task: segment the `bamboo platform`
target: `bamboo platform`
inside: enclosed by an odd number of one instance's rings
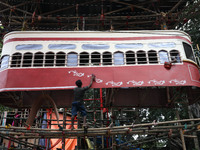
[[[87,129],[87,133],[82,129],[73,129],[75,130],[68,129],[64,129],[61,131],[58,129],[51,129],[33,128],[19,127],[9,126],[11,127],[0,126],[0,134],[4,136],[14,136],[18,138],[19,139],[25,139],[46,138],[64,138],[62,137],[69,138],[74,138],[88,136],[94,137],[95,136],[108,136],[122,134],[132,134],[130,135],[137,134],[141,134],[145,135],[150,134],[158,134],[166,132],[167,133],[171,132],[172,134],[178,132],[180,128],[186,130],[185,133],[187,133],[187,131],[192,130],[198,131],[199,129],[200,122],[192,125],[193,124],[188,124],[188,122],[193,121],[200,121],[200,118],[197,118],[193,119],[189,119],[179,120],[167,121],[163,122],[151,123],[135,124],[123,126],[106,127],[96,128],[89,128]],[[178,125],[178,123],[187,123],[187,128],[186,125]]]

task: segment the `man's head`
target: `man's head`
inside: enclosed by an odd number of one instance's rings
[[[77,80],[76,83],[77,86],[80,87],[82,86],[82,81],[81,80]]]

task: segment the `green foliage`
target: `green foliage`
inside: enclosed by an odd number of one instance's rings
[[[197,44],[199,44],[200,46],[200,31],[199,33],[200,29],[200,9],[199,4],[200,6],[200,0],[195,0],[192,4],[190,3],[182,13],[179,17],[180,23],[178,26],[178,29],[183,30],[189,34],[191,36],[194,46]]]
[[[2,105],[0,105],[0,112],[2,112],[11,110],[13,109]]]

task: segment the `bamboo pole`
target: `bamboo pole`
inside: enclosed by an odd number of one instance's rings
[[[199,145],[197,134],[196,132],[193,133],[194,141],[195,149],[198,150],[200,150]],[[192,112],[191,113],[191,108],[192,107],[188,106],[188,110],[189,118],[193,119],[194,118]],[[191,124],[194,125],[194,121],[191,121]],[[184,136],[185,136],[185,135],[184,134]]]
[[[183,132],[182,128],[179,129],[180,133],[181,140],[182,142],[183,150],[186,150],[185,140],[184,139]],[[178,120],[180,120],[180,118],[178,110],[176,110],[176,115]],[[179,122],[179,124],[180,124],[180,123]]]
[[[88,128],[88,131],[95,131],[104,130],[117,129],[132,128],[132,129],[140,127],[147,127],[163,125],[168,124],[180,123],[194,121],[200,121],[200,118],[196,118],[192,119],[186,119],[180,120],[166,121],[164,122],[150,123],[135,124],[124,126],[116,126],[112,127],[96,128]],[[30,131],[59,131],[59,129],[50,129],[34,128],[30,128]],[[25,127],[16,127],[12,126],[8,128],[11,129],[15,129],[15,130],[19,129],[23,130],[27,130],[27,128]],[[80,131],[84,129],[82,129],[75,129],[72,131]],[[0,129],[5,129],[6,127],[4,126],[0,126]],[[65,129],[62,131],[70,131],[70,129]]]
[[[66,128],[66,124],[65,126],[66,122],[66,111],[64,107],[63,112],[63,128],[64,130]],[[65,148],[65,136],[63,136],[62,141],[62,149],[64,150]]]
[[[103,101],[102,88],[100,88],[100,103],[101,117],[101,127],[103,127]],[[104,136],[101,137],[102,143],[102,149],[104,149]]]
[[[127,134],[134,135],[132,134],[149,135],[156,135],[164,132],[169,133],[170,130],[168,129],[151,129],[143,130],[145,129],[137,130],[138,131],[131,130],[127,128],[123,129],[118,129],[112,130],[106,131],[108,130],[96,131],[90,131],[86,134],[85,135],[84,131],[80,131],[74,132],[75,131],[61,132],[63,131],[55,132],[46,132],[34,133],[30,132],[28,133],[24,133],[22,134],[19,130],[18,132],[20,133],[13,132],[9,132],[9,133],[6,131],[0,133],[3,135],[17,135],[19,139],[20,138],[23,138],[28,136],[32,136],[34,138],[38,136],[51,138],[56,138],[65,136],[68,137],[73,137],[78,136],[76,137],[87,136],[93,136],[102,135],[107,136],[119,134]],[[171,130],[173,133],[177,132],[177,133],[179,132],[179,128]],[[191,128],[187,128],[191,130],[193,129],[192,125]],[[194,125],[197,126],[198,124]]]

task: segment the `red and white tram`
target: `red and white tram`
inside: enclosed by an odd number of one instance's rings
[[[8,33],[4,38],[1,60],[0,79],[0,103],[8,106],[17,107],[29,107],[34,99],[44,91],[49,93],[59,107],[70,106],[73,96],[73,90],[76,80],[81,79],[84,86],[88,84],[91,74],[96,74],[96,81],[91,88],[108,88],[107,103],[112,102],[112,106],[122,106],[147,107],[156,106],[161,107],[166,106],[173,98],[173,87],[179,87],[178,89],[187,92],[189,102],[192,103],[199,99],[200,76],[198,67],[191,44],[191,39],[186,33],[179,31],[164,30],[166,31],[158,30],[160,31],[111,31],[107,32],[93,31],[70,31],[66,32],[54,31],[21,31]],[[111,91],[115,91],[110,96]]]

